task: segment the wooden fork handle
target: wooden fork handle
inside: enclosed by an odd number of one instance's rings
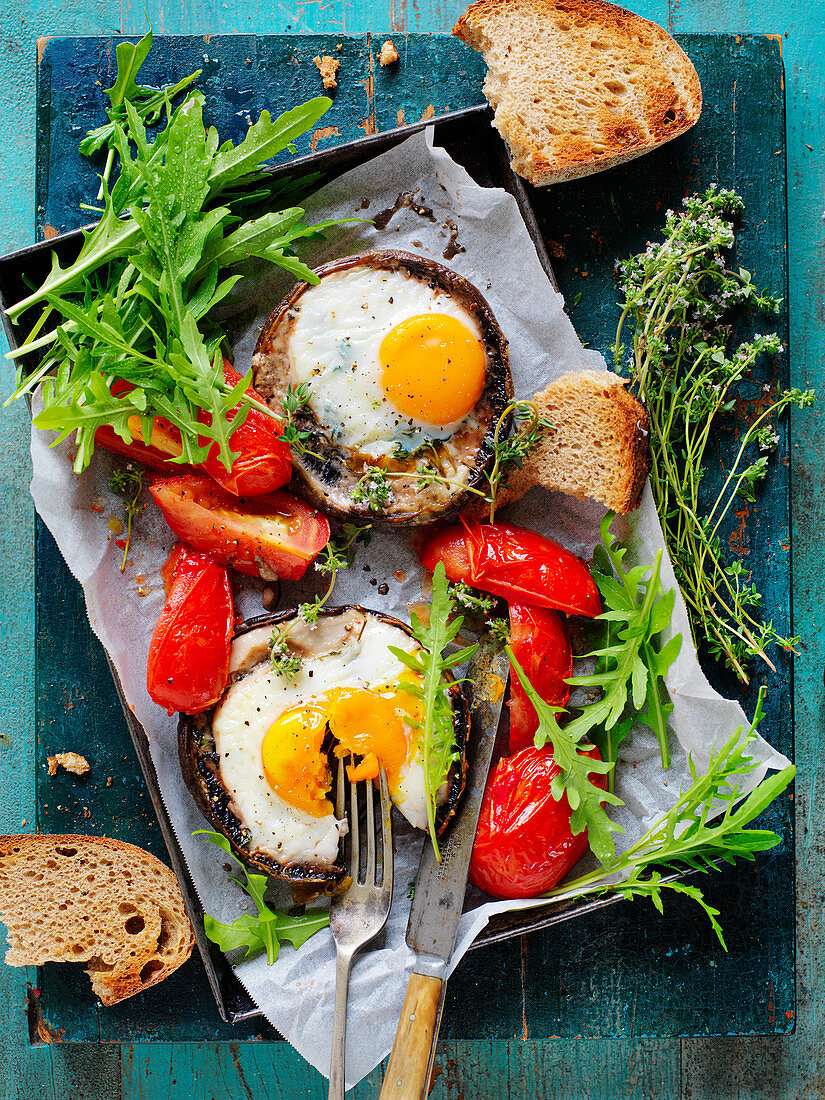
[[[439,1029],[445,983],[442,979],[413,972],[410,977],[398,1027],[380,1095],[379,1100],[421,1100],[428,1088],[431,1062]]]

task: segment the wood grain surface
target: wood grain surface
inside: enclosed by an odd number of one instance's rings
[[[792,428],[795,628],[806,641],[793,669],[796,713],[797,929],[797,1014],[795,1034],[770,1039],[754,1038],[642,1040],[632,1037],[604,1042],[562,1039],[441,1043],[434,1097],[747,1097],[825,1096],[821,1031],[825,982],[820,976],[822,925],[819,882],[823,868],[822,824],[816,796],[823,769],[819,747],[822,712],[821,536],[823,524],[821,413],[799,415]],[[3,1095],[71,1097],[324,1097],[326,1084],[285,1045],[198,1044],[28,1047],[22,1015],[27,974],[3,969],[0,1002],[7,1025],[0,1040]],[[677,31],[772,31],[780,37],[787,72],[790,254],[790,334],[795,384],[821,385],[823,353],[822,295],[823,197],[821,93],[823,32],[821,5],[797,6],[727,0],[640,3],[635,10]],[[3,831],[17,831],[33,820],[34,796],[31,761],[34,743],[32,526],[24,409],[13,409],[0,420],[4,446],[0,526],[6,587],[5,660],[0,717],[0,774],[3,784],[0,821]],[[143,28],[143,9],[48,4],[3,10],[0,95],[0,249],[32,240],[34,129],[34,37],[44,34],[139,33]],[[280,6],[198,3],[168,9],[155,2],[146,8],[157,33],[234,32],[359,32],[373,29],[448,30],[463,4],[399,3],[335,3]],[[379,1069],[353,1092],[356,1097],[377,1097],[382,1075]]]

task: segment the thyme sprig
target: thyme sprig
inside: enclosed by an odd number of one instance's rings
[[[471,587],[471,586],[462,581],[450,584],[450,594],[456,605],[469,614],[480,615],[488,615],[496,604],[496,598]]]
[[[705,480],[708,464],[706,453],[715,419],[743,402],[739,383],[748,376],[762,355],[782,352],[779,336],[759,334],[731,348],[731,331],[723,322],[730,308],[747,302],[763,313],[777,312],[781,300],[758,291],[748,270],[728,268],[725,253],[734,246],[733,219],[744,207],[736,193],[711,187],[703,194],[685,199],[682,213],[668,212],[663,239],[617,266],[624,300],[613,354],[618,371],[627,367],[650,417],[651,485],[676,575],[689,609],[694,639],[705,637],[712,653],[726,662],[743,682],[748,682],[747,660],[757,655],[773,668],[766,651],[771,642],[792,650],[798,638],[780,636],[770,621],[757,617],[762,598],[740,561],[731,561],[721,545],[721,526],[737,496],[753,502],[756,487],[768,475],[768,454],[779,440],[772,422],[790,406],[807,407],[814,402],[814,392],[791,389],[778,392],[767,408],[762,408],[746,430],[721,490],[708,504]],[[633,329],[629,365],[622,337],[626,325]]]
[[[125,572],[126,563],[131,540],[134,518],[146,510],[146,504],[140,504],[139,500],[143,487],[143,477],[141,471],[131,463],[127,463],[125,467],[115,469],[110,476],[109,485],[112,491],[124,498],[126,513],[126,537],[120,569],[121,573]]]
[[[493,466],[487,476],[489,487],[488,499],[490,505],[489,520],[492,524],[495,520],[496,496],[498,489],[507,485],[508,470],[513,467],[522,468],[524,457],[538,445],[546,431],[555,430],[552,421],[541,413],[534,401],[520,398],[508,404],[497,421],[493,434],[494,458]],[[500,433],[512,414],[513,434],[502,437]]]
[[[548,892],[547,897],[568,897],[615,892],[627,897],[647,896],[661,913],[665,889],[693,899],[704,909],[723,948],[727,949],[716,909],[707,903],[699,886],[662,877],[662,870],[679,873],[689,870],[707,872],[717,870],[717,862],[732,864],[738,859],[753,861],[755,852],[773,849],[782,839],[774,832],[746,827],[792,782],[796,770],[792,765],[767,777],[742,801],[740,789],[743,780],[760,765],[747,751],[756,736],[755,730],[764,713],[762,707],[765,689],[761,688],[753,721],[746,734],[741,725],[720,748],[712,750],[706,771],[700,776],[690,758],[691,785],[680,794],[674,806],[625,852],[615,856],[601,868]]]

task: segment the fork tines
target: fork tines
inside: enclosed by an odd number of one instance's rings
[[[392,883],[393,855],[391,821],[391,806],[385,770],[381,767],[379,780],[380,794],[380,816],[382,841],[380,854],[378,848],[374,801],[374,783],[370,780],[355,782],[348,781],[346,775],[347,763],[354,763],[352,757],[339,759],[336,792],[336,814],[339,819],[346,817],[348,822],[348,832],[345,841],[345,851],[349,851],[350,874],[354,884],[385,885],[387,877]],[[365,831],[365,854],[361,849],[361,836],[362,818]],[[364,791],[359,795],[359,786]]]

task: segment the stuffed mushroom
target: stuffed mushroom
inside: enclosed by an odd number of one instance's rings
[[[451,270],[427,258],[396,251],[381,251],[345,258],[317,268],[318,284],[299,283],[269,317],[260,335],[252,361],[255,387],[277,412],[291,405],[292,424],[302,438],[292,448],[296,487],[311,503],[338,518],[396,525],[422,524],[457,512],[476,492],[487,493],[486,473],[494,461],[493,434],[513,395],[507,343],[485,299],[473,285]]]
[[[402,686],[418,679],[391,650],[391,646],[413,654],[420,648],[408,626],[383,614],[352,606],[323,610],[315,624],[308,624],[294,611],[252,620],[240,629],[233,640],[229,684],[217,706],[200,715],[180,719],[179,744],[184,777],[202,812],[230,841],[235,852],[246,863],[289,882],[303,894],[337,891],[347,875],[339,859],[339,840],[346,823],[336,818],[330,795],[335,757],[347,757],[350,779],[377,778],[379,766],[386,770],[392,802],[414,827],[427,829],[427,804],[421,744],[422,702]],[[457,757],[439,790],[436,823],[441,833],[463,789],[470,710],[459,686],[452,681],[448,687]]]

